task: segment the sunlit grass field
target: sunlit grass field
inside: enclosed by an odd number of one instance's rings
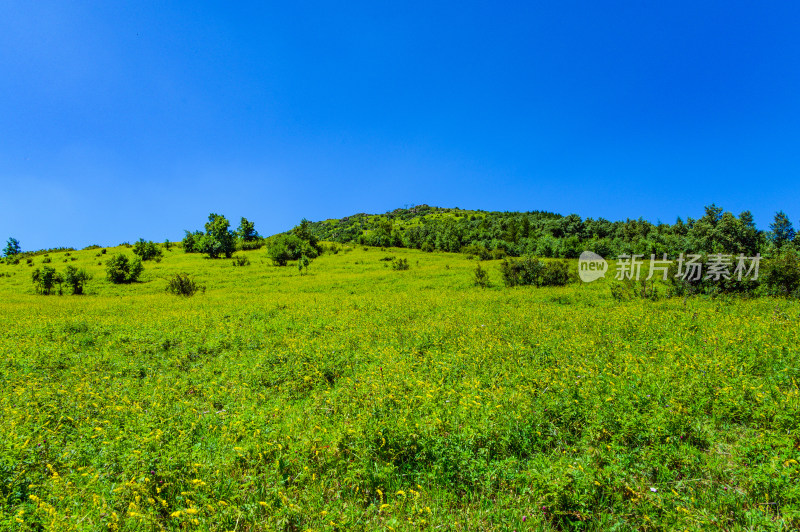
[[[475,261],[456,254],[355,247],[317,258],[302,277],[295,266],[273,267],[264,250],[241,252],[252,264],[239,268],[227,259],[211,260],[173,248],[160,263],[147,262],[140,283],[116,286],[105,280],[103,262],[123,248],[50,254],[52,267],[82,266],[95,275],[84,296],[35,296],[30,272],[44,260],[0,267],[0,530],[539,530],[796,529],[800,524],[800,303],[779,299],[702,298],[616,301],[606,280],[561,288],[503,287],[496,261],[480,263],[490,272],[491,288],[474,287]],[[207,290],[188,299],[164,292],[169,278],[180,271],[194,275]],[[407,258],[409,271],[393,271],[385,257]]]

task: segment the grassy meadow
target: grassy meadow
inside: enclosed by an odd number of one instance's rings
[[[0,267],[0,530],[196,530],[200,531],[331,530],[787,530],[800,528],[800,303],[788,299],[707,297],[616,300],[606,280],[557,288],[503,287],[496,261],[483,261],[493,285],[485,290],[474,286],[475,261],[458,254],[354,246],[315,259],[304,276],[294,264],[275,268],[263,250],[241,252],[252,264],[236,267],[230,259],[211,260],[173,247],[160,263],[146,262],[140,282],[116,286],[105,279],[103,261],[126,248],[50,253],[51,267],[79,266],[95,275],[83,296],[36,296],[30,275],[44,257]],[[179,272],[190,272],[207,290],[188,299],[164,292],[169,278]],[[407,258],[410,270],[394,271],[386,257]]]

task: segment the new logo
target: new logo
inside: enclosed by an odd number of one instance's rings
[[[578,262],[579,276],[582,281],[588,283],[598,279],[604,277],[608,269],[608,263],[602,256],[590,251],[583,251],[580,256]]]

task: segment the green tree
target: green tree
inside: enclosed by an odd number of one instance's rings
[[[5,257],[11,257],[20,253],[21,253],[21,248],[18,240],[12,237],[10,237],[7,242],[7,244],[3,251]]]
[[[298,226],[292,229],[291,233],[307,244],[304,251],[310,258],[317,257],[321,250],[317,237],[312,234],[311,229],[311,223],[308,219],[303,218]]]
[[[197,231],[191,232],[186,229],[185,235],[182,241],[182,247],[185,253],[195,253],[200,251],[199,247],[200,239],[204,236],[201,231]]]
[[[302,277],[303,273],[304,268],[307,274],[307,272],[308,268],[311,261],[306,255],[302,255],[298,260],[298,268]]]
[[[109,281],[116,284],[136,282],[143,270],[142,260],[138,257],[130,261],[127,256],[123,254],[119,254],[106,261],[106,267],[107,277]]]
[[[63,278],[55,269],[45,265],[40,271],[39,267],[32,272],[32,280],[35,286],[37,293],[44,295],[49,295],[54,289],[55,284],[59,284],[59,294],[61,291],[60,286],[63,282]]]
[[[223,255],[227,258],[231,257],[235,250],[235,234],[230,229],[230,223],[224,216],[213,213],[209,215],[208,221],[205,225],[206,232],[199,242],[199,251],[208,254],[210,258],[216,258]]]
[[[83,269],[78,269],[71,265],[66,268],[64,277],[65,283],[71,287],[73,295],[79,295],[83,294],[84,286],[86,282],[92,279],[91,275]]]
[[[249,242],[257,240],[261,236],[255,231],[254,223],[247,220],[246,218],[242,217],[238,228],[236,232],[237,236],[244,242]]]
[[[308,244],[294,234],[282,234],[271,238],[268,247],[268,255],[276,266],[285,266],[291,260],[299,259],[307,248]]]
[[[164,253],[158,245],[151,241],[146,241],[141,238],[133,245],[133,253],[139,257],[144,261],[153,260],[159,263]]]
[[[775,214],[774,221],[770,226],[771,232],[771,240],[779,250],[784,245],[792,242],[795,237],[795,231],[789,218],[783,211],[780,211]]]
[[[800,296],[800,254],[793,249],[787,247],[782,250],[777,255],[766,261],[763,276],[763,282],[768,289],[768,292],[775,295],[791,295]]]

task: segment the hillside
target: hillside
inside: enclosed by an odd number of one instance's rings
[[[736,215],[714,205],[708,206],[699,218],[678,219],[674,224],[653,224],[642,219],[619,221],[583,218],[576,214],[565,216],[547,212],[491,212],[421,206],[399,209],[383,214],[357,214],[340,219],[333,219],[312,223],[312,231],[319,239],[340,242],[456,252],[467,246],[477,246],[476,252],[498,250],[513,256],[527,255],[561,258],[577,258],[583,250],[590,250],[606,257],[627,253],[651,254],[676,256],[684,252],[707,253],[723,251],[727,253],[751,255],[768,253],[772,247],[769,235],[756,227],[748,210]]]

